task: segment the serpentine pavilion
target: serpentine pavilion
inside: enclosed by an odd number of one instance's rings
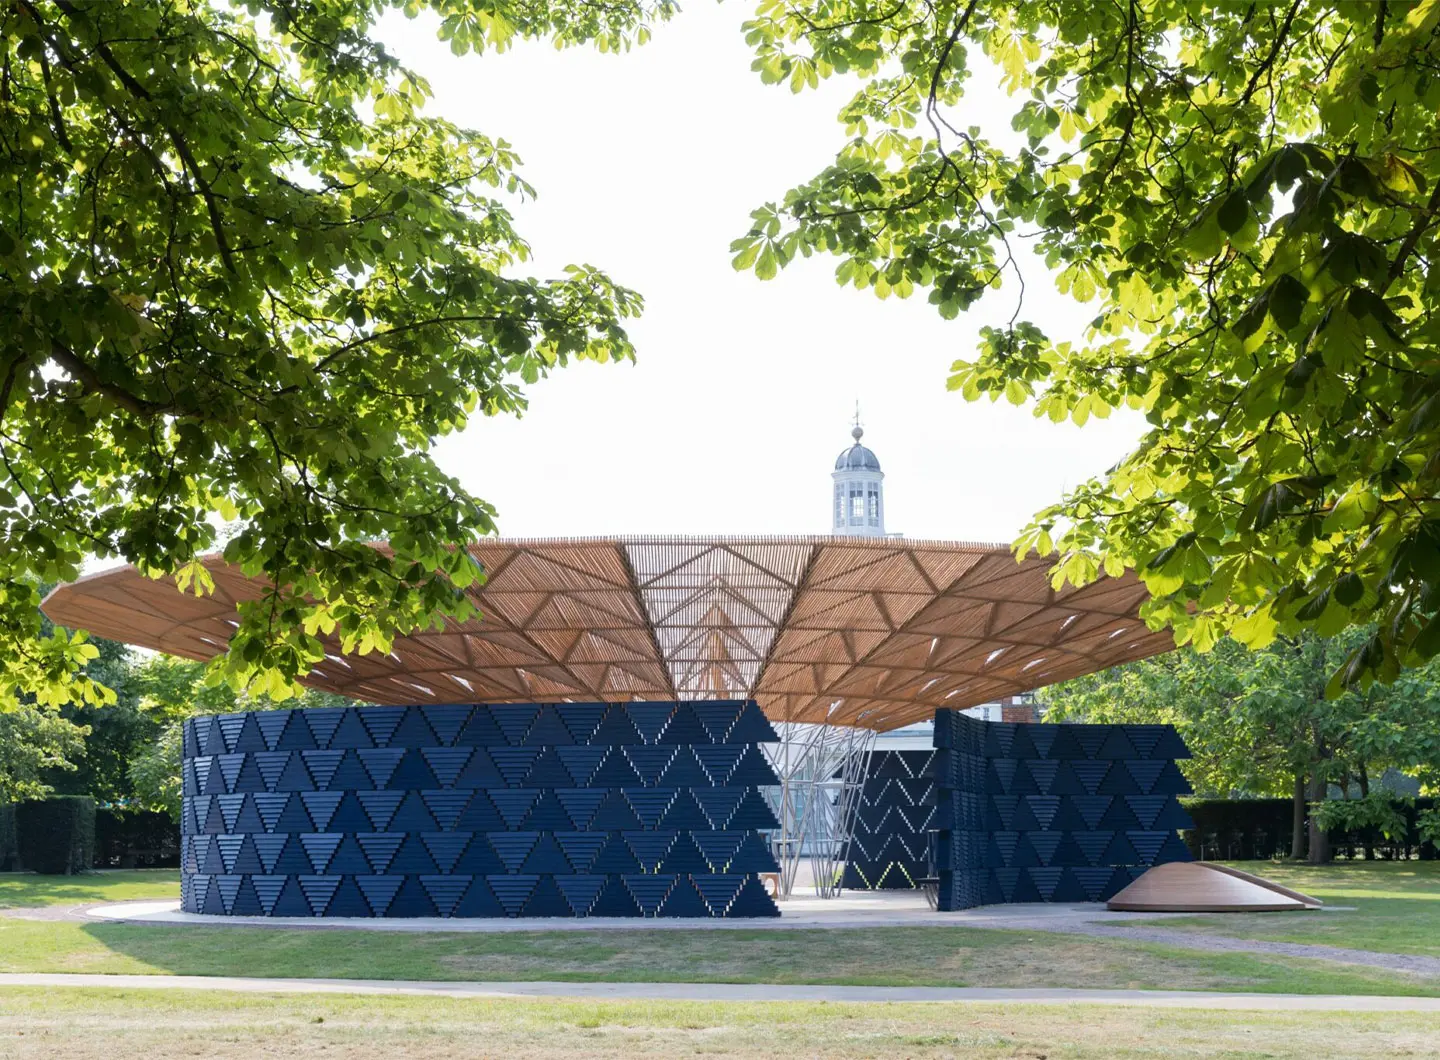
[[[804,863],[821,897],[849,888],[930,886],[942,910],[996,901],[1108,899],[1152,864],[1188,857],[1174,830],[1187,824],[1174,796],[1188,790],[1173,761],[1187,752],[1166,727],[986,723],[961,711],[1174,648],[1169,633],[1149,630],[1137,615],[1147,591],[1132,575],[1055,589],[1046,557],[1016,558],[1007,546],[907,539],[884,534],[881,470],[858,430],[835,464],[832,536],[485,539],[468,547],[486,579],[473,590],[481,617],[397,638],[391,652],[347,656],[335,642],[303,683],[352,698],[359,707],[237,713],[191,720],[184,731],[183,908],[196,913],[313,916],[776,916]],[[213,593],[198,597],[124,566],[54,589],[43,606],[54,623],[178,656],[205,661],[226,650],[238,603],[261,596],[267,586],[212,556]],[[934,720],[932,749],[877,752],[876,734]]]

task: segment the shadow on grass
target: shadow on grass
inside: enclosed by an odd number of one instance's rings
[[[786,931],[629,930],[478,933],[435,932],[398,934],[354,930],[106,924],[35,924],[35,928],[64,928],[74,931],[68,954],[51,944],[43,955],[29,959],[31,970],[92,971],[259,977],[478,981],[685,982],[923,986],[1066,987],[1221,990],[1350,994],[1437,994],[1440,981],[1327,962],[1238,953],[1212,953],[1122,940],[954,928],[819,929]]]
[[[0,874],[0,908],[24,908],[60,904],[115,902],[150,898],[159,900],[179,897],[178,869],[106,870],[71,876],[12,873]]]

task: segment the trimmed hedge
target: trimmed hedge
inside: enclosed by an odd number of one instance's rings
[[[1270,799],[1182,799],[1195,824],[1195,828],[1183,831],[1182,836],[1195,858],[1213,860],[1241,860],[1286,857],[1290,854],[1293,806],[1291,799],[1274,798]],[[1434,844],[1422,840],[1416,827],[1416,813],[1436,806],[1436,799],[1420,798],[1403,810],[1409,823],[1406,835],[1394,841],[1388,840],[1375,829],[1354,830],[1332,829],[1329,834],[1333,854],[1338,857],[1363,857],[1368,849],[1378,858],[1403,859],[1415,856],[1427,860],[1440,856]]]
[[[93,798],[85,795],[53,796],[44,800],[21,803],[16,808],[16,822],[20,859],[25,868],[40,874],[55,875],[70,875],[90,869],[94,858],[96,809]]]
[[[180,864],[179,848],[179,830],[171,815],[163,812],[106,808],[97,810],[94,864],[96,868],[176,867]]]
[[[16,842],[15,805],[8,803],[0,803],[0,872],[9,871],[17,871],[19,867],[18,851]]]

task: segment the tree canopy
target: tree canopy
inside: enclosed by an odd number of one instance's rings
[[[512,225],[507,202],[533,194],[508,143],[423,113],[430,87],[374,39],[375,21],[387,7],[435,11],[455,53],[503,49],[518,37],[623,50],[672,13],[674,0],[518,0],[252,0],[243,6],[205,0],[18,0],[0,8],[0,398],[0,709],[109,698],[81,669],[97,652],[80,634],[40,635],[39,584],[76,578],[86,557],[119,558],[199,592],[208,588],[196,556],[223,544],[225,557],[273,586],[266,598],[242,607],[225,667],[230,678],[279,696],[321,656],[316,631],[337,632],[347,650],[387,649],[394,633],[471,611],[466,588],[478,576],[461,545],[492,528],[490,508],[437,468],[428,451],[438,437],[462,428],[470,415],[521,411],[521,386],[574,359],[625,360],[634,352],[622,324],[642,307],[638,296],[589,265],[543,281],[523,275],[528,248]]]
[[[1033,401],[1036,414],[1082,424],[1122,406],[1143,411],[1150,427],[1131,456],[1036,516],[1016,547],[1057,553],[1057,584],[1137,568],[1153,593],[1145,615],[1203,649],[1227,632],[1255,648],[1306,627],[1325,633],[1373,619],[1373,632],[1336,671],[1337,684],[1398,675],[1402,664],[1440,652],[1440,374],[1436,222],[1440,217],[1440,8],[1438,0],[1294,0],[1257,4],[1164,0],[1010,2],[1006,0],[763,0],[747,31],[760,77],[801,91],[837,75],[862,82],[839,116],[849,138],[829,167],[754,213],[752,229],[733,244],[735,266],[767,278],[798,257],[822,252],[839,257],[837,280],[883,297],[922,291],[941,314],[952,318],[986,296],[1012,299],[1010,323],[984,330],[977,357],[955,362],[949,384],[966,397]],[[1024,145],[1008,151],[976,123],[964,91],[990,64],[1000,71]],[[1023,291],[1043,282],[1096,309],[1083,335],[1051,335],[1031,316]]]

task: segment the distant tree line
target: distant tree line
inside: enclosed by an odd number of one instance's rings
[[[0,713],[0,804],[53,795],[90,795],[101,806],[166,811],[179,818],[181,722],[194,715],[248,710],[340,705],[352,702],[345,697],[311,690],[298,697],[277,700],[236,691],[228,684],[207,679],[205,663],[138,651],[115,641],[93,640],[99,654],[88,665],[89,676],[115,691],[114,703],[71,702],[54,711],[23,702],[16,710]]]

